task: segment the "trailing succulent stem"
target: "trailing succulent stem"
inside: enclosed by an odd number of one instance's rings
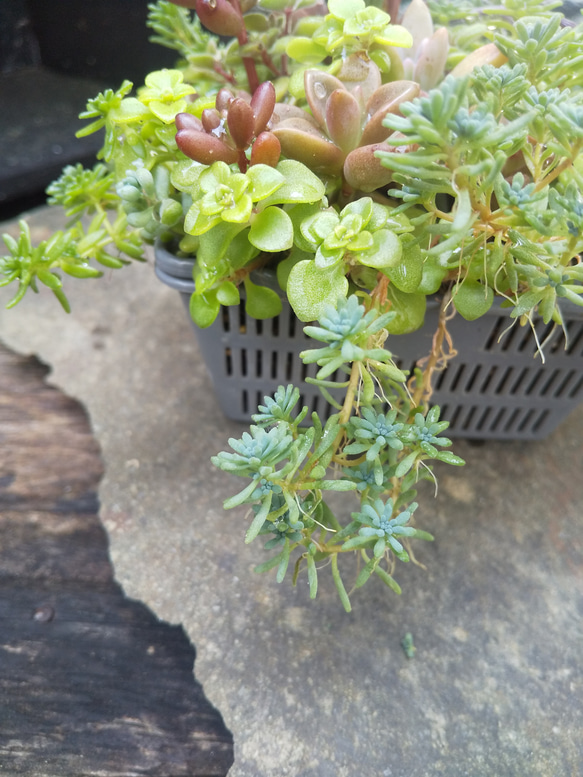
[[[426,412],[416,406],[405,385],[406,376],[394,365],[390,351],[377,346],[387,335],[385,327],[395,314],[372,308],[367,311],[354,294],[326,309],[318,325],[304,327],[307,334],[325,345],[301,353],[304,364],[316,363],[320,368],[314,381],[330,398],[329,389],[345,388],[345,399],[337,412],[324,419],[313,412],[310,425],[299,426],[307,420],[307,407],[297,413],[298,388],[280,386],[274,397],[267,397],[254,418],[255,424],[240,440],[230,439],[231,452],[221,452],[211,460],[220,469],[251,480],[243,490],[225,501],[226,509],[249,504],[253,516],[246,535],[246,543],[261,535],[272,557],[257,568],[261,572],[277,567],[277,581],[283,581],[291,560],[295,557],[293,583],[305,568],[312,598],[316,596],[319,572],[331,560],[332,576],[346,611],[352,608],[341,574],[341,557],[355,552],[365,564],[353,582],[353,590],[362,586],[373,573],[399,594],[400,588],[393,576],[395,561],[408,562],[411,556],[406,547],[410,539],[431,540],[433,536],[410,525],[417,506],[415,483],[430,476],[432,460],[460,466],[464,462],[448,450],[452,442],[441,435],[449,423],[440,421],[438,406]],[[335,514],[326,500],[326,492],[353,492],[356,510],[349,516]]]

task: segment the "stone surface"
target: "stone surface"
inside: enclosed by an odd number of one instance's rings
[[[354,612],[345,615],[329,575],[321,574],[317,601],[310,601],[305,577],[295,587],[252,571],[264,558],[260,543],[244,546],[245,510],[223,511],[220,503],[235,485],[209,463],[209,457],[245,428],[222,417],[177,294],[157,283],[151,267],[134,266],[97,281],[72,281],[67,285],[74,312],[67,318],[49,292],[0,314],[0,339],[16,351],[36,354],[53,368],[50,380],[86,405],[107,468],[100,488],[101,516],[109,535],[115,574],[129,596],[141,599],[162,619],[183,625],[197,649],[196,676],[235,738],[235,760],[231,777],[526,777],[571,777],[583,773],[583,537],[582,518],[583,408],[577,410],[547,442],[457,444],[454,450],[468,461],[465,470],[442,467],[438,498],[426,490],[417,523],[437,535],[433,544],[417,543],[417,556],[427,569],[410,564],[397,570],[404,595],[397,597],[374,580],[353,596]],[[60,221],[45,209],[30,217],[37,240]],[[407,659],[400,640],[411,632],[417,650],[414,659]],[[3,289],[0,304],[10,298]]]

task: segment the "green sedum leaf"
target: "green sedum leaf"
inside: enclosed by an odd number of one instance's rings
[[[283,251],[292,247],[293,243],[293,227],[291,219],[281,208],[270,206],[258,214],[252,222],[249,234],[249,242],[262,251],[273,252]]]
[[[195,324],[201,328],[206,328],[212,325],[217,317],[220,309],[220,304],[217,298],[216,292],[210,290],[203,294],[197,294],[196,292],[191,296],[189,308],[191,317]]]
[[[246,310],[249,315],[256,319],[265,319],[274,317],[281,313],[282,307],[281,297],[275,291],[266,287],[257,285],[248,278],[244,281],[246,296]]]
[[[319,319],[327,305],[335,305],[339,297],[346,297],[348,290],[348,282],[344,274],[344,269],[343,265],[322,269],[317,267],[313,260],[302,260],[294,265],[290,271],[287,283],[287,293],[289,301],[295,313],[301,321],[307,322]]]

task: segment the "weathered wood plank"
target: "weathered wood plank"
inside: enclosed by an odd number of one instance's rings
[[[43,382],[48,369],[33,358],[16,357],[4,348],[0,348],[0,509],[72,511],[88,511],[95,513],[97,509],[96,491],[103,469],[98,444],[92,436],[86,415],[80,404]]]
[[[96,513],[96,491],[103,466],[83,408],[43,381],[47,371],[36,360],[18,357],[0,345],[0,774],[42,777],[100,777],[151,775],[158,777],[223,777],[233,762],[232,739],[216,710],[208,703],[192,672],[195,653],[182,628],[161,623],[143,604],[126,599],[114,580],[107,552],[107,538]]]

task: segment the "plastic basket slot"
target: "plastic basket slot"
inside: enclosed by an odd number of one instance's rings
[[[292,381],[294,361],[294,354],[290,352],[287,352],[285,360],[285,368],[284,370],[285,380],[289,382]]]
[[[229,314],[230,308],[226,306],[222,306],[220,312],[220,317],[219,321],[223,332],[229,332],[231,327],[230,316]]]
[[[223,321],[223,328],[225,332],[239,332],[241,327],[240,322],[240,306],[234,306],[230,306],[226,308],[227,313],[226,320]]]
[[[271,333],[273,337],[277,337],[279,336],[280,326],[280,316],[276,316],[271,319]]]
[[[489,352],[494,350],[498,350],[499,345],[498,341],[504,330],[508,325],[508,320],[503,317],[497,317],[488,335],[483,347],[485,351]]]
[[[531,408],[526,411],[517,427],[517,431],[520,433],[523,433],[527,431],[529,426],[535,414],[535,409]]]
[[[503,428],[504,432],[508,433],[512,431],[514,427],[519,420],[522,411],[518,408],[514,408],[510,413],[508,418],[506,420]]]
[[[476,406],[470,406],[466,411],[462,419],[460,429],[461,427],[464,431],[468,431],[472,429],[472,422],[474,417],[476,413]]]
[[[493,434],[499,428],[502,421],[507,413],[507,408],[500,408],[492,420],[490,426],[490,430]]]
[[[556,325],[554,331],[551,337],[549,337],[548,342],[544,349],[544,354],[556,354],[565,349],[565,335],[561,328]]]
[[[567,345],[571,343],[572,335],[576,336],[578,340],[582,332],[580,323],[571,319],[564,322],[564,328],[554,323],[553,330],[544,346],[543,350],[545,355],[553,355],[563,353],[568,356]]]
[[[462,405],[455,405],[451,413],[450,424],[450,428],[453,430],[458,428],[458,420],[462,410]]]
[[[241,409],[242,413],[247,414],[249,411],[249,402],[248,393],[245,389],[241,391]]]
[[[287,330],[289,338],[292,339],[295,337],[296,327],[298,321],[295,315],[289,315],[288,322]]]
[[[274,350],[271,352],[270,367],[270,375],[271,379],[276,380],[278,377],[278,352]]]
[[[437,373],[437,375],[434,374],[433,381],[433,386],[434,390],[440,390],[444,384],[448,371],[448,367],[446,367]],[[410,374],[413,374],[413,372],[415,365],[413,364],[410,369]],[[400,364],[396,364],[400,368]]]
[[[263,351],[259,348],[255,353],[255,377],[262,377],[263,369]]]
[[[458,365],[457,369],[453,375],[450,383],[448,387],[447,387],[449,391],[454,392],[456,391],[466,368],[465,364],[460,364],[462,365]]]
[[[264,327],[263,326],[264,322],[260,319],[253,319],[255,327],[255,334],[258,336],[262,336]]]
[[[559,369],[555,369],[550,373],[549,377],[541,387],[540,390],[540,395],[544,396],[553,395],[553,386],[556,382],[563,374],[563,370]]]
[[[569,370],[563,380],[560,384],[556,389],[553,396],[557,398],[563,397],[568,391],[569,387],[573,380],[579,373],[577,370]]]
[[[479,388],[479,394],[486,394],[493,381],[498,370],[497,366],[492,366],[487,372],[484,379]]]
[[[225,374],[230,377],[233,373],[233,369],[232,352],[230,348],[225,348],[224,352],[225,360]]]
[[[489,418],[492,412],[492,408],[489,406],[484,408],[482,413],[476,420],[475,425],[475,429],[480,432],[484,431],[487,427],[486,425]]]
[[[568,321],[567,324],[567,347],[565,350],[566,354],[571,355],[576,352],[580,356],[580,346],[583,340],[583,322]]]
[[[247,322],[247,318],[245,308],[245,301],[241,298],[238,308],[238,320],[237,325],[234,329],[234,331],[239,331],[240,334],[248,334]]]
[[[531,396],[537,394],[541,394],[540,389],[537,390],[537,386],[540,381],[547,372],[542,368],[537,369],[533,378],[528,384],[525,389],[524,394],[527,396]]]
[[[472,392],[476,384],[476,382],[482,370],[481,365],[477,365],[471,372],[468,380],[465,385],[464,391],[468,394]]]
[[[507,318],[505,320],[505,327],[500,336],[499,341],[500,351],[506,352],[516,349],[516,343],[519,333],[517,325],[511,326]]]
[[[579,396],[580,392],[583,387],[583,373],[579,379],[570,391],[568,395],[571,400]]]
[[[243,348],[240,351],[240,372],[241,376],[246,377],[247,375],[248,364],[247,355],[247,349]]]
[[[520,388],[532,370],[529,368],[523,368],[518,374],[517,378],[514,381],[510,387],[508,392],[510,395],[514,395],[518,393]],[[509,379],[516,375],[516,370],[510,367],[510,372]],[[496,392],[501,394],[503,392]]]
[[[312,399],[311,407],[310,409],[310,413],[316,412],[317,413],[318,412],[318,408],[320,397],[318,394],[315,394]]]
[[[531,430],[533,434],[538,434],[543,426],[543,425],[550,414],[550,411],[547,409],[543,409],[533,421],[531,426]]]

